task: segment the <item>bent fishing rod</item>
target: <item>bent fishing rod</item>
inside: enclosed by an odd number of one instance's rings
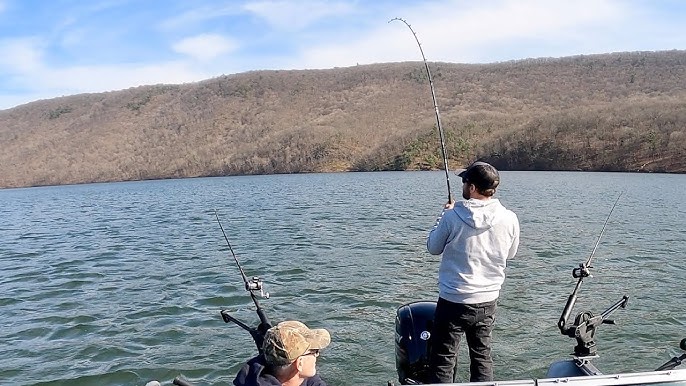
[[[448,202],[452,202],[451,187],[450,189],[449,171],[447,158],[444,133],[442,127],[440,117],[432,76],[425,56],[420,42],[416,33],[407,21],[401,18],[393,18],[388,22],[397,21],[403,22],[411,31],[416,41],[420,51],[428,78],[430,87],[435,114],[437,127],[439,134],[442,154],[448,194]]]
[[[216,208],[215,210],[215,216],[227,244],[230,252],[239,270],[244,283],[245,289],[250,295],[252,300],[256,307],[256,312],[259,318],[260,322],[257,328],[252,328],[232,316],[225,310],[221,311],[222,318],[226,323],[233,322],[250,333],[259,351],[261,352],[263,339],[266,332],[272,325],[261,307],[256,294],[257,291],[261,298],[269,299],[269,293],[264,292],[262,280],[256,276],[249,279],[246,275],[236,256],[220,220]]]
[[[620,199],[623,193],[622,191],[619,195],[612,206],[600,232],[597,240],[586,262],[579,264],[579,267],[573,269],[572,276],[578,280],[573,291],[569,296],[565,305],[561,316],[558,322],[558,328],[562,334],[577,339],[578,344],[575,348],[575,356],[590,356],[595,355],[595,343],[593,340],[596,328],[601,324],[615,324],[612,320],[606,319],[610,314],[619,308],[625,308],[629,297],[625,295],[621,299],[599,315],[595,316],[589,312],[583,312],[578,315],[573,325],[567,328],[567,321],[576,302],[577,298],[577,294],[584,278],[591,276],[590,272],[591,264],[610,218]]]

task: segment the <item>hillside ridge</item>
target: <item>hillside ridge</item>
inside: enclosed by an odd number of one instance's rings
[[[422,62],[372,64],[321,70],[272,70],[226,75],[190,84],[142,86],[118,91],[74,95],[38,101],[0,111],[0,188],[134,180],[254,174],[392,170],[436,170],[443,165],[428,79]],[[685,173],[686,160],[686,50],[637,52],[531,59],[485,64],[430,63],[450,165],[463,165],[476,159],[485,159],[504,170],[575,170]]]

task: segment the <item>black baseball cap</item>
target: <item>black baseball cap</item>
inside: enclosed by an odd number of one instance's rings
[[[499,184],[500,180],[498,171],[491,165],[485,162],[477,161],[472,164],[457,175],[462,178],[463,182],[467,182],[475,185],[478,189],[482,191],[490,189],[496,189]]]

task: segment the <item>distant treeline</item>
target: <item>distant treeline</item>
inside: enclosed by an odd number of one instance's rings
[[[155,85],[97,94],[84,94],[39,101],[0,111],[0,188],[11,187],[223,175],[352,171],[440,169],[443,164],[430,91],[423,62],[401,62],[320,70],[247,72],[184,85]],[[485,159],[505,170],[577,170],[685,173],[686,165],[686,51],[624,53],[524,60],[480,65],[430,63],[451,167],[460,167],[476,159]]]

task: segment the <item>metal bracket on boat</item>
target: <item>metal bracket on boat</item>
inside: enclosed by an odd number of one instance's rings
[[[600,315],[595,315],[588,311],[578,314],[573,325],[563,331],[563,334],[577,339],[577,344],[574,349],[574,357],[584,357],[595,356],[597,353],[594,337],[598,327],[602,324],[615,324],[614,320],[608,319],[609,315],[619,308],[625,308],[629,297],[625,295],[617,302],[611,306]]]
[[[254,341],[259,353],[263,352],[262,351],[262,345],[266,331],[272,326],[267,322],[262,322],[255,328],[251,327],[229,314],[229,311],[222,309],[220,313],[224,322],[227,323],[233,323],[237,325],[249,333]],[[257,312],[260,314],[261,310]]]
[[[672,358],[667,362],[655,370],[656,371],[671,370],[681,365],[686,359],[686,353],[680,356],[676,356]],[[680,349],[686,352],[686,337],[680,341]]]
[[[221,310],[220,313],[225,323],[233,323],[250,333],[259,351],[261,352],[262,343],[266,332],[271,326],[271,325],[259,303],[255,294],[255,292],[259,292],[260,296],[267,299],[270,297],[269,293],[264,291],[263,286],[263,282],[260,278],[255,276],[250,279],[245,281],[245,288],[249,293],[256,307],[256,311],[260,320],[260,324],[255,328],[251,327],[232,316],[227,310]]]
[[[574,362],[579,370],[585,375],[590,376],[600,375],[602,373],[591,363],[591,359],[598,357],[596,355],[589,357],[575,357]]]

